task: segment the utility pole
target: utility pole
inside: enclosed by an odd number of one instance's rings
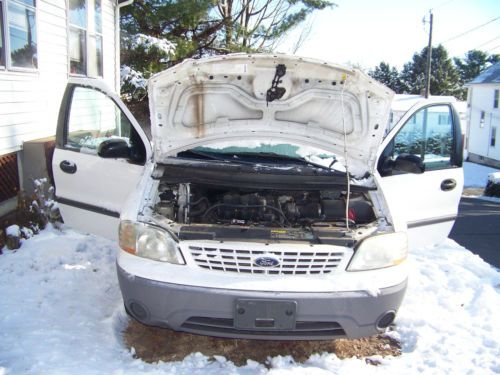
[[[426,70],[425,83],[425,98],[428,98],[430,94],[430,85],[431,67],[432,47],[432,43],[433,21],[433,15],[432,10],[433,9],[429,10],[430,19],[429,24],[430,22],[429,37],[428,45],[427,58]]]

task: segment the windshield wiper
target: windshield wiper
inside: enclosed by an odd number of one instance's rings
[[[236,160],[230,157],[228,157],[228,155],[232,156],[237,154],[226,154],[207,152],[197,150],[189,149],[191,150],[184,151],[182,154],[183,157],[185,153],[192,154],[197,156],[201,156],[208,159],[226,162],[231,162],[243,164],[254,165],[255,163],[238,159]]]
[[[328,166],[313,162],[300,157],[296,157],[287,155],[283,155],[271,152],[249,152],[227,153],[220,153],[203,151],[190,149],[182,153],[178,156],[186,156],[190,154],[213,160],[250,165],[255,165],[257,161],[244,160],[240,157],[252,157],[258,159],[270,159],[296,162],[305,165],[309,165],[324,170],[344,174],[344,172],[332,169],[331,166],[337,162],[336,159]]]
[[[283,155],[271,152],[258,152],[254,153],[250,152],[244,152],[246,153],[236,154],[237,155],[244,155],[260,157],[267,158],[279,159],[289,161],[293,161],[298,162],[302,164],[308,164],[317,168],[325,170],[332,171],[332,170],[331,166],[338,161],[334,158],[333,162],[328,166],[313,162],[300,157],[296,157],[288,155]],[[337,170],[333,170],[333,171],[343,173],[343,172]]]

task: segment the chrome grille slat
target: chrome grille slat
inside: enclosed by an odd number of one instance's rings
[[[317,251],[313,251],[309,248],[305,251],[279,251],[272,249],[241,249],[225,247],[219,247],[189,246],[186,247],[190,253],[195,264],[202,269],[229,273],[261,274],[270,275],[285,275],[326,274],[333,272],[343,260],[344,253],[338,251],[338,248],[333,251],[326,251],[323,249]],[[254,264],[253,259],[266,255],[272,255],[276,257],[280,260],[279,266],[270,268],[261,267]]]

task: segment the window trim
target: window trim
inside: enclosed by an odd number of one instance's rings
[[[5,65],[0,65],[0,70],[5,71],[17,72],[26,73],[39,73],[39,58],[38,60],[36,68],[32,68],[12,66],[11,55],[10,39],[9,30],[9,17],[8,6],[10,2],[24,6],[34,10],[35,14],[35,26],[37,45],[37,56],[39,53],[38,45],[39,41],[39,17],[38,2],[41,0],[34,0],[35,4],[36,5],[32,6],[25,4],[20,1],[12,0],[1,0],[0,4],[2,8],[2,20],[5,21],[3,25],[4,48],[5,60]]]
[[[97,32],[95,26],[95,0],[92,2],[94,6],[91,13],[89,10],[89,0],[85,0],[86,10],[85,14],[86,16],[86,27],[84,28],[78,25],[70,24],[70,11],[69,4],[70,0],[66,0],[66,19],[67,41],[67,58],[68,76],[79,78],[104,78],[104,45],[105,47],[103,32],[104,27],[103,24],[103,1],[100,0],[101,4],[100,11],[101,9],[101,32]],[[79,73],[72,73],[71,70],[70,41],[70,28],[81,30],[85,32],[85,47],[84,51],[85,55],[84,58],[85,74]],[[100,37],[102,41],[102,58],[101,67],[102,75],[89,75],[90,67],[89,55],[90,45],[89,41],[93,37]],[[92,24],[94,28],[91,33],[89,30],[89,24]],[[90,22],[89,22],[91,15],[94,19]]]

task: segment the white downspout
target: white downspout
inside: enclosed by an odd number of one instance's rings
[[[121,64],[120,59],[120,9],[133,3],[134,0],[127,0],[120,3],[119,0],[117,0],[117,5],[115,13],[115,90],[118,95],[120,95],[120,68]]]

